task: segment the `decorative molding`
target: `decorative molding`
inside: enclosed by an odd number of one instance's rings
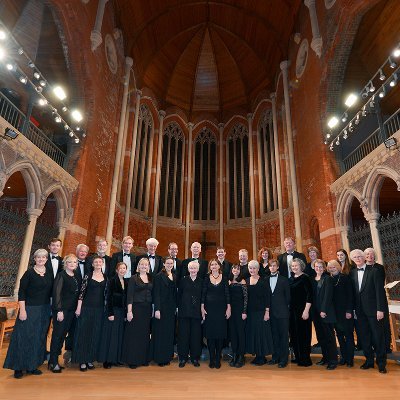
[[[109,33],[105,37],[105,41],[104,46],[107,63],[110,70],[115,75],[118,69],[118,59],[116,47],[113,38]],[[127,61],[127,65],[129,65],[128,63]]]
[[[302,76],[305,70],[307,64],[308,58],[309,48],[309,44],[307,39],[303,39],[297,53],[296,62],[296,70],[295,68],[296,73],[296,77],[299,78]]]

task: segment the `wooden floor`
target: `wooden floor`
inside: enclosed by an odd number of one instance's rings
[[[358,368],[364,360],[357,357],[354,368],[339,367],[333,371],[314,365],[308,368],[291,365],[282,370],[274,366],[255,367],[247,363],[242,369],[230,368],[224,361],[221,370],[209,370],[207,362],[202,363],[200,368],[196,368],[189,364],[180,370],[176,360],[169,366],[163,368],[153,365],[132,370],[125,367],[115,367],[110,370],[104,370],[100,364],[94,370],[83,373],[75,367],[66,368],[61,374],[53,374],[46,369],[46,365],[42,366],[43,376],[24,376],[20,381],[13,378],[12,371],[0,368],[0,400],[12,400],[27,399],[31,400],[46,399],[54,400],[109,399],[115,400],[136,399],[260,399],[316,399],[320,400],[333,399],[341,400],[360,399],[398,399],[400,394],[400,366],[393,361],[388,361],[388,375],[379,374],[377,369],[363,371]],[[0,352],[0,363],[3,364],[7,348],[7,343]],[[314,356],[313,361],[318,361],[320,357]]]

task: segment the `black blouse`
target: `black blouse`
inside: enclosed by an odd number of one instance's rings
[[[225,306],[230,304],[230,297],[228,280],[223,276],[221,282],[217,284],[213,284],[210,280],[209,275],[204,280],[203,284],[201,302],[203,304],[213,304],[214,302],[218,302],[225,301]]]
[[[85,276],[82,283],[81,290],[79,296],[79,300],[82,300],[85,307],[100,307],[104,306],[105,301],[105,297],[106,279],[100,282],[96,281],[97,280],[92,279],[92,273]]]
[[[129,279],[123,277],[124,284],[124,288],[123,288],[119,277],[117,273],[108,281],[107,296],[107,312],[109,317],[115,315],[114,308],[122,308],[125,312],[126,302],[126,298],[128,283]]]
[[[127,295],[127,304],[140,303],[152,303],[152,294],[153,284],[150,280],[151,278],[149,274],[148,275],[149,283],[144,283],[140,277],[138,273],[131,276],[129,281]]]
[[[313,303],[313,292],[311,280],[307,274],[303,274],[298,277],[291,277],[289,281],[290,285],[291,293],[291,302],[290,304],[291,310],[295,310],[299,312],[303,312],[305,307],[306,303]]]
[[[52,293],[53,281],[54,280],[52,272],[46,269],[43,277],[40,275],[32,268],[26,271],[22,277],[20,281],[20,285],[18,295],[18,301],[25,301],[26,306],[36,306],[41,305],[50,304],[50,298]]]
[[[189,275],[183,278],[179,283],[178,296],[178,316],[181,318],[192,318],[201,319],[201,300],[203,280],[201,277],[197,276],[194,282]]]
[[[248,292],[248,306],[247,308],[248,312],[254,312],[265,311],[270,305],[270,300],[268,294],[267,284],[265,279],[260,277],[255,285],[250,285],[250,278],[246,279],[247,288]]]
[[[241,310],[242,315],[247,313],[248,297],[248,293],[247,286],[244,284],[239,283],[235,282],[232,282],[229,287],[230,296],[232,311],[233,312],[237,309]]]
[[[71,276],[64,270],[58,273],[54,281],[52,307],[54,311],[74,310],[76,309],[79,292],[79,284],[77,279],[75,275]]]

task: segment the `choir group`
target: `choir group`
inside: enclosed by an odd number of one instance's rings
[[[307,249],[310,260],[307,264],[305,255],[294,250],[294,240],[289,237],[284,240],[285,252],[274,259],[269,248],[261,248],[258,260],[249,260],[247,249],[239,250],[239,262],[232,264],[227,261],[225,249],[219,246],[215,258],[208,262],[200,257],[201,245],[195,241],[191,246],[192,257],[182,260],[177,259],[178,247],[176,243],[169,243],[167,257],[163,258],[156,254],[158,241],[152,237],[146,241],[147,254],[137,255],[132,254],[133,239],[128,236],[123,239],[122,251],[106,256],[107,241],[98,240],[96,253],[89,255],[88,245],[77,245],[76,253],[60,258],[61,240],[53,239],[49,245],[49,252],[39,248],[34,254],[34,266],[26,271],[20,280],[18,296],[20,309],[3,367],[14,370],[14,378],[21,378],[24,373],[35,375],[43,374],[39,368],[47,358],[49,371],[62,373],[59,357],[65,344],[64,361],[78,364],[81,371],[94,370],[96,361],[102,363],[105,370],[117,365],[126,365],[133,369],[148,365],[152,361],[161,367],[169,365],[177,348],[180,369],[190,361],[194,367],[199,367],[203,348],[208,347],[210,368],[220,369],[223,348],[229,348],[229,366],[239,368],[245,364],[245,354],[254,355],[251,364],[259,366],[267,364],[285,368],[289,361],[290,348],[293,355],[290,361],[301,367],[311,366],[312,322],[323,357],[317,364],[333,370],[339,365],[354,366],[355,332],[358,348],[362,348],[366,359],[361,369],[373,368],[375,360],[380,373],[386,373],[386,354],[390,347],[390,330],[388,326],[388,306],[384,288],[385,274],[383,266],[376,263],[374,249],[352,250],[349,257],[344,249],[337,250],[337,258],[327,263],[320,259],[317,247]],[[52,322],[50,352],[45,348],[50,321]],[[341,350],[338,354],[336,337]]]

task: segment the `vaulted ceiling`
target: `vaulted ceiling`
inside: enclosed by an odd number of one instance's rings
[[[133,58],[137,83],[140,88],[149,87],[165,110],[169,106],[176,106],[182,109],[191,117],[194,113],[211,112],[223,120],[223,115],[232,110],[251,111],[252,102],[262,90],[273,90],[275,78],[281,61],[286,59],[288,46],[301,0],[218,0],[214,1],[172,0],[155,0],[141,1],[115,0],[116,17],[123,30],[128,54]]]

